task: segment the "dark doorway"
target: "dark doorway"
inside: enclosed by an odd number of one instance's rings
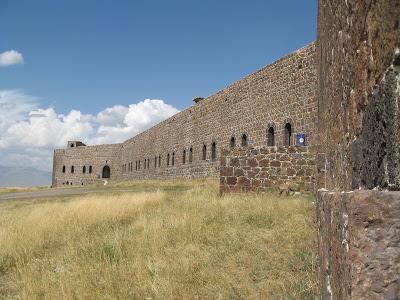
[[[242,137],[241,142],[241,146],[243,147],[247,147],[248,145],[248,138],[246,134],[243,134]]]
[[[230,140],[230,147],[231,149],[235,148],[236,144],[236,142],[235,137],[232,136]]]
[[[211,157],[213,161],[216,160],[217,156],[216,142],[214,142],[212,143],[211,152]]]
[[[275,146],[275,138],[274,134],[275,135],[274,129],[271,125],[271,127],[269,127],[267,134],[267,146]]]
[[[110,167],[106,165],[106,166],[103,167],[102,174],[102,178],[110,178],[111,173],[110,171]]]
[[[284,136],[284,145],[287,146],[291,146],[292,144],[292,125],[290,123],[286,123],[285,125]]]

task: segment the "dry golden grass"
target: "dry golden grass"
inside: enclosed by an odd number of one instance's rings
[[[113,193],[61,199],[18,201],[0,203],[0,298],[47,299],[313,299],[318,295],[316,268],[316,238],[313,203],[306,197],[280,198],[272,194],[262,195],[218,196],[217,185],[212,183],[180,181],[176,183],[146,182],[148,186],[153,185],[153,191],[129,193]],[[165,187],[161,192],[155,189],[160,183]],[[180,188],[174,189],[185,185],[185,192]]]
[[[0,195],[3,194],[11,193],[24,192],[28,192],[47,189],[51,188],[48,186],[36,186],[34,187],[0,187]]]

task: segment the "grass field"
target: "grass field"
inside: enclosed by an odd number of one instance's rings
[[[315,214],[311,196],[303,196],[284,198],[273,194],[229,196],[219,197],[217,183],[213,181],[165,181],[153,181],[119,184],[119,186],[133,186],[134,192],[93,194],[87,196],[11,201],[0,202],[0,299],[228,299],[313,299],[318,296],[317,275]]]
[[[49,187],[45,186],[39,186],[37,187],[20,187],[6,188],[0,187],[0,195],[3,194],[13,193],[24,192],[28,192],[40,190],[49,189]]]

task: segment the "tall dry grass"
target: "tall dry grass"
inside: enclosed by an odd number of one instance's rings
[[[201,185],[194,182],[189,190],[177,192],[172,188],[168,191],[157,191],[130,193],[114,193],[44,201],[9,202],[0,204],[0,298],[49,299],[311,299],[317,296],[316,257],[316,236],[313,204],[306,197],[282,198],[272,195],[248,195],[219,197],[215,184]]]

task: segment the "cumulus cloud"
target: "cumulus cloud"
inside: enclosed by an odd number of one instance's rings
[[[0,67],[2,67],[17,64],[22,64],[24,60],[22,54],[17,51],[13,50],[9,50],[2,53],[0,53]]]
[[[133,136],[149,128],[159,122],[177,113],[177,109],[161,100],[155,100],[147,99],[138,103],[127,106],[119,105],[107,108],[95,115],[83,114],[77,110],[72,110],[67,115],[59,114],[51,107],[41,108],[37,98],[29,96],[18,90],[0,90],[0,164],[7,165],[17,165],[30,166],[45,170],[51,170],[52,154],[53,149],[59,147],[65,147],[68,140],[81,140],[89,144],[112,143],[120,142]]]
[[[123,140],[131,137],[147,129],[165,119],[177,113],[179,111],[170,105],[166,104],[163,100],[153,100],[147,99],[136,104],[132,104],[128,107],[120,106],[115,106],[104,110],[97,115],[97,120],[100,125],[97,131],[96,137],[92,139],[92,143],[96,144],[105,143],[110,143]]]

